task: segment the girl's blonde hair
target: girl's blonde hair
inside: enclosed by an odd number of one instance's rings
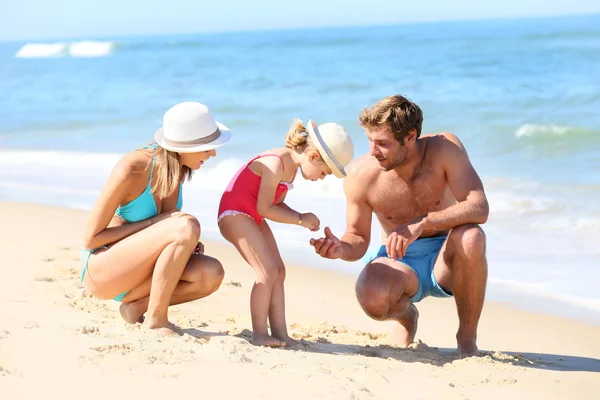
[[[292,124],[289,130],[285,135],[285,145],[286,147],[297,151],[301,153],[311,150],[318,151],[313,144],[312,139],[308,134],[307,128],[305,127],[300,119],[295,119]]]
[[[191,180],[194,171],[190,168],[182,165],[179,161],[179,156],[177,152],[170,151],[158,146],[154,143],[156,159],[155,164],[157,167],[156,172],[151,191],[161,199],[168,197],[176,191],[182,178],[186,177],[188,181]],[[147,166],[151,168],[151,163]]]

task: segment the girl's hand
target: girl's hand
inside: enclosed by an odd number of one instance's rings
[[[312,213],[302,213],[304,214],[300,214],[300,218],[301,222],[300,225],[304,227],[309,229],[311,231],[318,231],[320,228],[320,221],[316,215]]]

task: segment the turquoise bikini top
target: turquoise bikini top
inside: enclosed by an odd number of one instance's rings
[[[117,208],[116,214],[129,223],[135,222],[147,219],[158,214],[158,213],[154,197],[151,191],[151,185],[156,155],[154,153],[152,160],[152,164],[150,176],[148,184],[144,191],[136,198],[128,203]],[[178,198],[176,207],[179,211],[182,206],[182,184],[180,181]],[[143,148],[152,148],[156,150],[157,146],[152,147],[146,146]]]

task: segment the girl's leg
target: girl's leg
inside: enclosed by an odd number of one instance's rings
[[[252,290],[250,302],[253,331],[252,343],[256,345],[263,345],[273,347],[285,346],[285,343],[268,335],[267,322],[272,289],[274,283],[278,276],[278,267],[276,260],[261,231],[254,220],[244,215],[234,215],[222,218],[219,222],[220,231],[224,238],[234,245],[242,256],[256,271],[257,277]]]
[[[152,289],[149,296],[148,313],[144,323],[148,328],[160,328],[169,327],[167,311],[173,292],[198,241],[200,234],[200,225],[193,216],[181,213],[159,222],[116,243],[107,249],[96,252],[90,256],[87,272],[83,281],[93,294],[101,298],[112,298],[120,293],[131,290],[139,286],[150,277]]]
[[[284,282],[286,274],[285,266],[282,259],[274,236],[266,220],[262,220],[260,229],[275,258],[279,273],[273,286],[269,311],[269,320],[271,328],[271,332],[273,337],[285,342],[287,346],[293,346],[299,343],[288,336],[285,314],[285,301]]]
[[[177,285],[171,298],[170,305],[181,304],[208,296],[217,290],[220,286],[224,276],[224,271],[222,265],[217,259],[204,255],[192,255],[189,260]],[[130,291],[123,299],[123,303],[120,307],[120,311],[124,320],[129,323],[142,322],[142,317],[148,308],[149,296],[151,288],[151,277],[150,277],[136,288]]]

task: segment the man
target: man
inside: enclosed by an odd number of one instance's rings
[[[459,328],[456,336],[458,357],[474,356],[477,352],[477,327],[483,305],[487,280],[486,241],[485,234],[479,225],[487,221],[489,208],[481,180],[471,164],[465,149],[457,137],[448,132],[420,137],[423,115],[418,105],[399,95],[383,98],[371,108],[363,110],[359,118],[360,124],[365,128],[371,151],[353,162],[344,181],[344,188],[347,204],[347,228],[340,240],[325,227],[325,238],[310,240],[316,252],[325,258],[357,261],[365,255],[370,243],[372,212],[377,216],[382,228],[382,245],[376,253],[365,257],[366,266],[360,274],[356,284],[356,296],[365,313],[375,320],[397,320],[392,336],[396,345],[407,346],[413,341],[417,328],[418,312],[414,304],[428,296],[441,297],[454,296],[459,318]]]

